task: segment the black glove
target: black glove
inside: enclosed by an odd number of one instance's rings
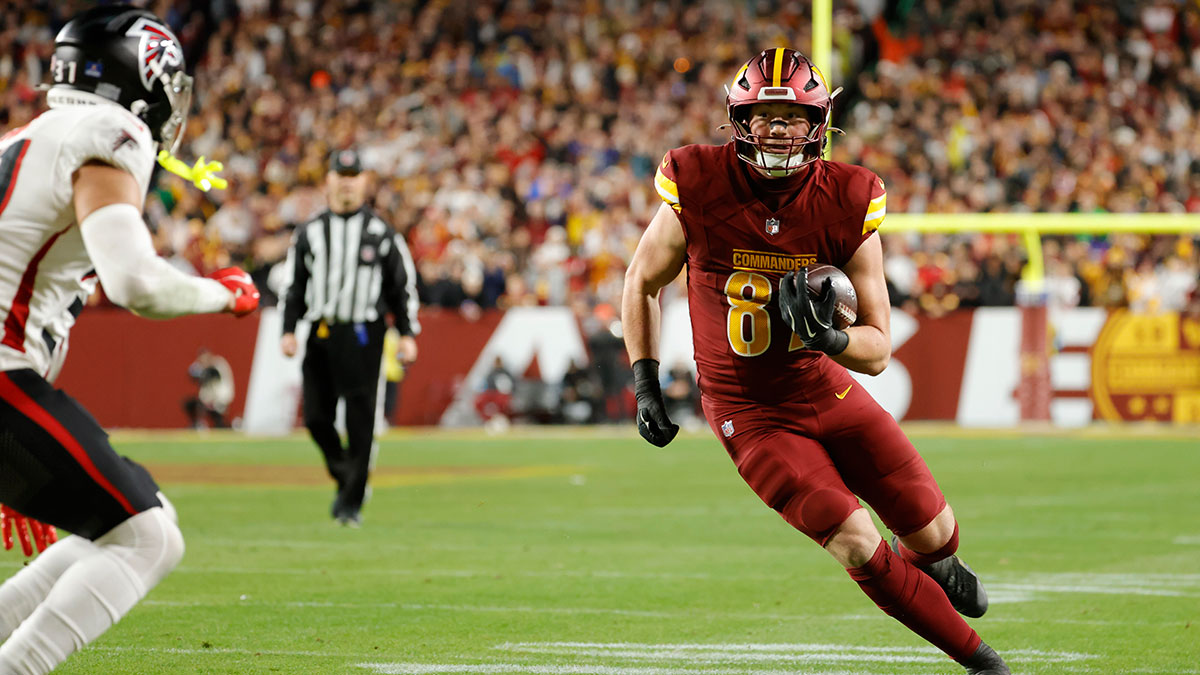
[[[653,359],[645,358],[632,363],[635,380],[635,390],[637,405],[637,422],[639,433],[649,442],[658,447],[664,447],[673,440],[679,429],[678,425],[672,424],[667,415],[658,376],[659,362]]]
[[[841,354],[846,348],[850,339],[845,332],[834,327],[833,320],[836,298],[830,277],[825,280],[820,297],[814,299],[808,290],[808,267],[803,267],[799,273],[792,271],[784,275],[780,282],[779,303],[782,315],[792,331],[798,335],[807,349],[823,352],[830,355]]]

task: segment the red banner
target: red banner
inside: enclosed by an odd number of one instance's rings
[[[232,368],[236,394],[228,412],[228,419],[241,416],[258,327],[257,314],[237,320],[227,315],[204,315],[183,317],[167,321],[154,321],[137,317],[122,309],[93,308],[83,312],[70,335],[70,348],[65,366],[55,385],[78,400],[104,427],[173,428],[187,427],[188,421],[182,402],[198,390],[186,372],[202,346],[225,358]]]

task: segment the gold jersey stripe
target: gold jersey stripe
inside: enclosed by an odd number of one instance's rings
[[[865,220],[863,225],[862,234],[865,235],[878,229],[881,225],[885,218],[885,214],[883,209],[881,209],[876,216]]]
[[[783,54],[786,49],[781,47],[776,49],[773,65],[773,87],[781,87],[781,82],[783,59]]]
[[[677,203],[679,201],[677,184],[666,176],[660,170],[656,172],[655,181],[656,187],[660,193],[664,193]]]
[[[679,209],[679,202],[678,191],[676,183],[667,177],[660,170],[656,173],[655,180],[655,187],[657,192],[662,199],[678,211]]]
[[[862,234],[865,235],[878,229],[884,220],[886,213],[886,191],[884,193],[870,200],[864,219]],[[882,188],[882,180],[880,184]]]

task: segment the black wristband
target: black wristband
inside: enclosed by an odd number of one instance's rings
[[[829,343],[822,346],[821,350],[828,355],[832,356],[840,354],[847,348],[849,341],[848,334],[844,331],[832,328],[826,333],[829,337],[822,341]]]
[[[659,378],[659,361],[649,358],[644,358],[636,361],[632,364],[632,368],[635,380],[635,393],[641,393],[644,391],[660,391]]]

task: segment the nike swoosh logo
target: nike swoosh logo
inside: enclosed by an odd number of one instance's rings
[[[848,386],[846,390],[840,393],[835,393],[835,395],[840,401],[846,397],[853,386],[853,385]]]
[[[806,316],[803,320],[804,325],[807,336],[811,338],[815,337],[815,333],[811,331]]]

